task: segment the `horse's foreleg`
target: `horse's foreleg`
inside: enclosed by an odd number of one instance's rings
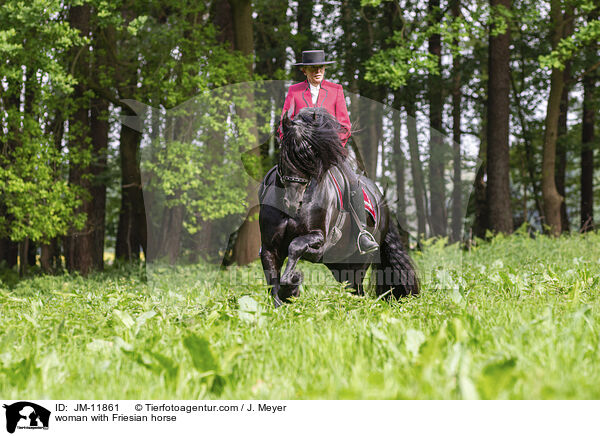
[[[285,270],[281,278],[281,283],[290,286],[299,286],[301,283],[301,274],[295,270],[298,260],[304,256],[311,256],[317,258],[322,255],[325,240],[322,231],[312,233],[297,237],[291,241],[288,250],[288,262]]]
[[[279,298],[280,280],[280,274],[282,263],[281,257],[276,252],[267,250],[262,246],[261,253],[261,261],[268,286],[271,288],[271,293],[276,308],[282,305],[283,301]]]

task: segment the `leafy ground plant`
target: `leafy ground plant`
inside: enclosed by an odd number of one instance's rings
[[[0,284],[0,394],[3,398],[102,399],[372,399],[483,399],[600,398],[599,297],[600,235],[590,234],[554,239],[542,236],[532,239],[526,236],[498,237],[467,252],[441,244],[429,244],[424,251],[412,254],[423,276],[422,295],[399,302],[385,302],[369,296],[355,297],[317,266],[302,263],[301,268],[325,279],[306,284],[301,297],[277,310],[273,309],[259,263],[237,270],[257,279],[210,281],[203,266],[191,266],[164,273],[148,285],[136,271],[111,271],[86,278],[65,275],[28,278],[11,287]]]

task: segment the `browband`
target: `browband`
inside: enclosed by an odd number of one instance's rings
[[[287,176],[282,175],[278,165],[277,172],[278,175],[282,181],[284,180],[286,181],[304,184],[308,184],[311,180],[299,177]]]

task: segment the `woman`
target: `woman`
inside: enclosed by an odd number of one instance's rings
[[[324,80],[325,66],[336,62],[334,61],[325,61],[325,56],[323,50],[302,51],[302,62],[293,65],[300,66],[302,71],[308,80],[290,86],[283,107],[283,113],[292,109],[291,119],[297,114],[300,109],[307,107],[323,107],[332,115],[333,115],[348,133],[341,140],[344,147],[350,135],[351,125],[349,118],[342,86],[328,81]]]
[[[351,125],[342,86],[328,81],[324,80],[325,66],[336,62],[325,60],[325,55],[323,50],[302,51],[302,62],[293,64],[299,66],[308,80],[290,86],[284,104],[282,113],[290,112],[291,119],[304,107],[322,107],[335,117],[347,133],[340,135],[342,146],[346,145],[351,132]],[[357,245],[360,253],[364,254],[376,251],[379,247],[374,237],[366,229],[366,214],[363,195],[356,172],[346,164],[345,172],[350,185],[351,196],[350,203],[358,230]],[[280,138],[282,133],[280,128]]]

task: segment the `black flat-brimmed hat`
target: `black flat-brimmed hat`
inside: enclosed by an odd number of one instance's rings
[[[337,61],[325,61],[325,54],[323,50],[309,50],[302,52],[302,62],[293,64],[295,66],[323,65],[332,64]]]

